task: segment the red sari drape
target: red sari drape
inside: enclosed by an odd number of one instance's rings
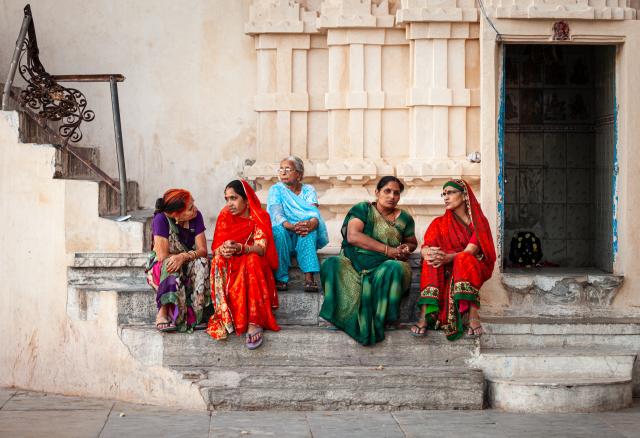
[[[438,247],[447,253],[458,253],[452,263],[436,268],[423,261],[421,276],[421,294],[418,305],[427,305],[427,322],[431,328],[442,328],[449,340],[456,340],[463,335],[462,316],[470,306],[479,306],[479,288],[491,277],[496,258],[495,249],[489,225],[480,207],[470,186],[464,180],[456,180],[457,184],[463,186],[467,196],[467,213],[471,219],[471,224],[467,226],[451,211],[447,210],[444,215],[433,220],[425,233],[423,246]],[[476,257],[464,252],[474,233],[480,250]]]
[[[234,215],[225,206],[221,211],[216,224],[212,249],[214,256],[211,269],[211,289],[214,312],[209,321],[207,331],[214,339],[223,339],[234,330],[239,335],[246,333],[249,323],[270,330],[276,331],[280,330],[272,310],[278,307],[278,299],[273,272],[278,266],[278,258],[273,237],[270,218],[267,212],[261,208],[260,202],[252,188],[243,179],[242,181],[248,200],[249,217]],[[235,255],[227,259],[219,255],[215,255],[216,250],[227,240],[249,245],[259,245],[266,249],[263,257],[255,253]]]

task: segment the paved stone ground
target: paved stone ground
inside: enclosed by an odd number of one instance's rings
[[[280,438],[297,437],[365,437],[369,438],[386,437],[546,437],[640,437],[640,400],[636,400],[632,408],[616,412],[592,414],[554,414],[550,415],[512,414],[491,410],[479,411],[427,411],[367,412],[358,411],[334,412],[206,412],[177,410],[103,400],[71,397],[0,388],[0,437],[113,437],[117,438],[144,437],[156,438],[165,437],[276,437]]]

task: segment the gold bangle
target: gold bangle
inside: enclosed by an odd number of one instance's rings
[[[385,249],[384,253],[385,257],[388,257],[388,247],[389,246],[385,245]]]

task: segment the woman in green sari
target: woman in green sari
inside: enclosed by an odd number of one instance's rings
[[[385,327],[393,326],[399,318],[399,306],[402,297],[408,293],[411,281],[411,270],[406,258],[417,248],[414,220],[406,211],[396,208],[405,185],[398,178],[386,175],[378,183],[375,191],[376,202],[361,202],[352,207],[345,218],[342,227],[343,242],[340,255],[326,259],[321,268],[321,279],[325,296],[320,316],[348,334],[363,345],[370,345],[383,340]]]

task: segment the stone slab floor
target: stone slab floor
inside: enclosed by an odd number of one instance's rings
[[[118,438],[141,437],[203,437],[311,437],[315,438],[332,437],[491,437],[640,437],[640,399],[630,408],[619,412],[591,414],[510,414],[493,410],[477,411],[422,411],[368,412],[357,411],[329,412],[206,412],[177,410],[96,399],[80,398],[0,388],[0,437],[113,437]]]

